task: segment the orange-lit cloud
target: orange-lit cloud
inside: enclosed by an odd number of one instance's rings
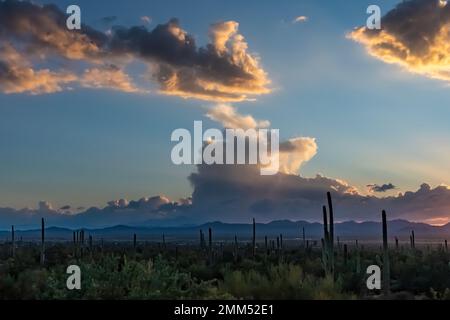
[[[207,112],[207,117],[222,124],[224,128],[239,129],[264,128],[270,126],[270,122],[266,120],[256,120],[250,115],[242,115],[237,112],[233,106],[225,104],[219,104]]]
[[[306,137],[298,137],[296,138],[292,138],[285,142],[280,143],[279,154],[279,162],[280,164],[279,171],[283,173],[297,175],[299,174],[299,171],[302,164],[308,161],[316,155],[318,147],[314,138]]]
[[[157,67],[156,77],[161,86],[161,92],[164,94],[197,99],[220,102],[235,102],[253,99],[256,96],[269,93],[271,91],[269,87],[270,82],[266,73],[261,67],[257,57],[248,53],[248,45],[243,36],[238,33],[238,23],[233,20],[212,25],[209,34],[211,43],[206,47],[196,51],[194,41],[178,24],[177,20],[173,20],[165,26],[173,36],[177,47],[186,50],[186,55],[180,59],[180,63],[169,63],[161,60]]]
[[[28,92],[32,94],[37,94],[58,92],[63,90],[64,85],[76,81],[77,77],[73,73],[66,71],[52,71],[48,69],[34,70],[31,64],[27,61],[26,57],[21,54],[10,45],[9,44],[0,45],[0,90],[6,93],[17,93]]]
[[[365,27],[357,28],[347,36],[364,45],[370,55],[387,63],[396,64],[411,72],[439,80],[450,81],[450,6],[445,2],[437,0],[417,0],[413,1],[405,1],[401,3],[382,18],[381,24],[382,30],[370,30]]]
[[[28,2],[14,1],[0,1],[0,41],[13,47],[23,58],[29,70],[17,70],[3,57],[0,62],[5,74],[8,70],[9,79],[4,75],[0,79],[0,89],[6,93],[49,93],[63,90],[65,83],[74,82],[76,78],[81,86],[95,88],[110,88],[127,92],[138,92],[133,83],[133,76],[126,73],[126,66],[134,60],[151,66],[151,77],[144,77],[155,80],[160,86],[159,92],[168,95],[218,102],[233,102],[254,99],[256,96],[270,92],[268,76],[261,66],[258,58],[248,52],[248,45],[243,36],[238,33],[238,22],[230,21],[213,24],[210,30],[210,43],[202,47],[197,46],[194,37],[182,28],[175,18],[166,23],[158,25],[151,31],[144,26],[126,27],[116,27],[105,34],[83,24],[81,30],[68,30],[65,24],[67,16],[54,5],[39,5]],[[105,69],[103,65],[117,65],[117,70]],[[64,65],[67,70],[54,70],[56,65]],[[25,80],[19,81],[10,80],[16,76]],[[148,22],[150,17],[143,17],[142,22]]]
[[[84,74],[80,80],[82,86],[89,88],[105,88],[125,92],[134,93],[143,91],[135,86],[130,76],[118,68],[112,65],[106,67],[100,68],[93,68],[85,70]]]

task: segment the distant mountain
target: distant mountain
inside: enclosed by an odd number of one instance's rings
[[[249,240],[252,234],[252,224],[239,224],[216,222],[212,222],[194,226],[172,226],[160,227],[119,225],[112,227],[97,229],[84,229],[87,235],[92,235],[94,239],[117,240],[131,240],[136,233],[140,240],[161,241],[163,233],[167,241],[177,240],[198,239],[200,229],[207,235],[208,229],[211,228],[215,239],[232,239],[236,235],[242,240]],[[285,239],[301,238],[303,228],[308,239],[320,239],[323,235],[323,224],[302,221],[278,220],[267,223],[256,223],[257,238],[262,239],[266,236],[273,238],[282,234]],[[388,234],[391,239],[397,237],[402,241],[407,241],[412,230],[414,230],[417,239],[443,239],[450,236],[450,223],[443,226],[433,226],[423,223],[416,223],[403,220],[393,220],[388,222]],[[335,236],[343,240],[358,239],[364,240],[381,239],[381,222],[363,222],[347,221],[335,224]],[[73,240],[73,230],[65,228],[51,227],[46,229],[46,240]],[[40,228],[32,230],[16,230],[16,238],[26,240],[40,240]],[[10,231],[0,231],[0,240],[10,239]]]

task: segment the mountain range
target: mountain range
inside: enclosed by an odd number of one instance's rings
[[[232,240],[235,235],[241,240],[249,240],[252,235],[252,224],[240,224],[216,222],[212,222],[199,225],[173,226],[163,227],[117,225],[113,227],[93,229],[84,229],[86,235],[92,235],[93,239],[118,240],[131,240],[136,233],[138,240],[161,241],[164,233],[166,241],[185,240],[194,240],[198,238],[200,229],[206,234],[211,227],[215,240]],[[278,237],[281,233],[285,239],[302,239],[303,228],[307,239],[319,240],[323,235],[323,225],[316,222],[279,220],[268,223],[256,223],[256,234],[258,239],[263,239],[265,235],[270,238]],[[434,226],[423,223],[417,223],[404,220],[393,220],[388,222],[388,234],[391,239],[398,237],[400,241],[409,241],[409,235],[413,229],[417,239],[443,239],[450,234],[450,223],[442,226]],[[381,239],[381,222],[364,222],[346,221],[335,223],[335,235],[343,240],[359,239],[364,240]],[[56,241],[73,240],[73,230],[66,228],[50,227],[46,229],[46,239]],[[16,230],[16,238],[26,240],[40,240],[40,229],[30,229],[28,230]],[[10,231],[4,230],[0,232],[0,239],[10,239]]]

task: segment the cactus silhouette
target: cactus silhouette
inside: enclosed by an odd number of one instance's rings
[[[238,244],[237,235],[235,235],[234,240],[234,258],[235,262],[237,261],[238,257]]]
[[[332,204],[331,193],[327,191],[327,195],[328,211],[325,205],[322,207],[323,211],[323,223],[324,235],[322,245],[322,263],[326,273],[330,275],[334,280],[334,219],[333,208]]]
[[[265,249],[267,255],[268,253],[268,239],[266,235],[265,237]]]
[[[388,295],[390,291],[390,265],[389,260],[388,243],[387,226],[386,213],[384,209],[382,212],[382,221],[383,243],[383,290],[385,295]]]
[[[348,249],[347,244],[345,244],[343,245],[344,255],[344,265],[347,266],[348,256]]]
[[[332,203],[331,194],[330,192],[327,192],[327,197],[329,216],[329,247],[330,265],[330,269],[332,277],[334,278],[334,215]]]
[[[12,225],[11,228],[11,252],[12,258],[15,258],[15,234],[14,225]]]
[[[41,218],[41,250],[40,261],[41,265],[44,265],[45,263],[45,225],[44,218]]]
[[[306,228],[302,227],[302,234],[303,244],[303,248],[306,249],[306,240],[305,229]]]
[[[252,256],[255,257],[256,249],[256,225],[254,217],[253,219],[253,229],[252,246]]]
[[[209,263],[212,264],[213,257],[212,246],[212,229],[210,228],[208,230],[209,232],[209,236],[208,241],[209,245],[208,252],[209,250],[208,254],[209,258]]]

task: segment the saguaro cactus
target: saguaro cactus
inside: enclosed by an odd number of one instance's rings
[[[12,225],[11,228],[11,253],[13,259],[15,256],[15,234],[14,225]]]
[[[305,250],[306,248],[306,240],[305,229],[306,228],[302,227],[302,232],[303,246]]]
[[[137,236],[135,232],[133,235],[133,248],[136,249],[137,243]]]
[[[447,252],[448,251],[448,247],[447,240],[445,240],[445,251]]]
[[[361,262],[360,251],[358,243],[358,240],[355,241],[356,253],[356,273],[359,274],[361,273]]]
[[[399,248],[399,241],[397,237],[395,237],[395,240],[396,250],[400,249]]]
[[[382,221],[383,243],[383,290],[385,295],[388,295],[390,291],[390,267],[389,258],[388,245],[387,226],[386,213],[384,209],[382,212]]]
[[[44,265],[45,261],[45,225],[44,218],[41,218],[41,250],[40,261],[41,265]]]
[[[253,229],[252,246],[252,256],[255,257],[256,249],[256,225],[254,217],[253,219]]]
[[[208,253],[209,257],[209,263],[212,264],[213,255],[212,248],[212,230],[213,229],[209,228],[209,237],[208,241],[209,245]]]
[[[348,255],[348,251],[347,244],[345,244],[343,245],[344,255],[344,265],[347,266]]]
[[[329,250],[331,274],[332,274],[334,278],[334,215],[332,203],[331,194],[330,192],[327,192],[327,198],[329,214]]]
[[[266,235],[265,237],[265,247],[266,255],[268,252],[268,239]]]
[[[327,210],[326,206],[323,206],[323,222],[324,234],[322,248],[323,252],[322,257],[322,262],[326,273],[331,275],[334,280],[334,222],[333,205],[332,207],[331,193],[327,191],[328,212],[329,218],[328,220],[327,214]]]

